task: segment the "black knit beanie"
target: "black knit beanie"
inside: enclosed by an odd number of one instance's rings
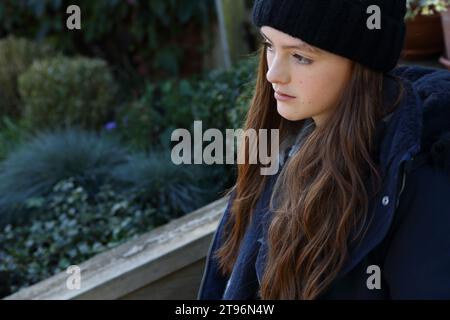
[[[406,0],[255,0],[253,11],[253,23],[258,27],[269,26],[288,34],[321,49],[337,54],[362,64],[376,71],[387,72],[393,69],[397,65],[404,42],[405,34],[404,18],[406,11]],[[367,8],[372,5],[376,5],[380,8],[381,18],[381,29],[368,29],[367,21],[373,13],[367,13]]]

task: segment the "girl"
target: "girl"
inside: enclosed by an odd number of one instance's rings
[[[229,191],[230,199],[212,241],[198,297],[202,299],[371,299],[450,298],[450,75],[448,71],[419,67],[396,67],[403,44],[405,33],[404,17],[406,9],[405,0],[256,0],[253,10],[253,21],[260,31],[263,42],[255,91],[244,129],[280,129],[280,170],[273,176],[260,176],[260,164],[239,164],[236,185]],[[378,19],[379,28],[370,27],[369,19]],[[248,142],[242,148],[249,149]]]

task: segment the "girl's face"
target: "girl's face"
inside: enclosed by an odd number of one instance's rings
[[[284,118],[291,121],[296,121],[309,118],[313,118],[316,126],[323,124],[336,105],[345,86],[350,79],[353,64],[351,60],[311,46],[300,40],[268,26],[263,26],[260,30],[265,42],[268,71],[266,77],[275,90],[275,97],[277,101],[277,111]]]

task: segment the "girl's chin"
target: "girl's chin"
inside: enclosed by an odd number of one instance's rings
[[[282,105],[281,106],[280,103],[277,106],[277,110],[279,115],[283,118],[290,121],[298,121],[303,119],[306,117],[304,117],[300,114],[295,112],[294,108],[292,106]]]

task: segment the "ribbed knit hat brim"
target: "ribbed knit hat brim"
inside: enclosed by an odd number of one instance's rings
[[[405,27],[404,18],[406,11],[406,0],[400,0],[263,0],[256,0],[253,9],[253,22],[258,27],[269,26],[302,40],[316,47],[348,58],[375,70],[385,72],[394,68],[398,61],[403,47],[405,36]],[[370,5],[377,5],[380,9],[381,29],[369,29],[367,22],[371,15],[367,10]]]

